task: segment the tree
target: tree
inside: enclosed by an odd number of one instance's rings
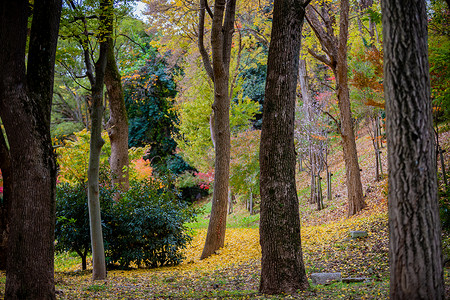
[[[203,259],[209,256],[224,245],[226,224],[228,196],[228,192],[230,161],[230,133],[229,110],[230,105],[229,84],[229,75],[230,59],[236,7],[236,0],[216,0],[214,6],[214,14],[212,15],[207,4],[207,0],[200,0],[198,39],[199,48],[203,61],[206,72],[214,84],[214,102],[212,106],[214,118],[214,126],[212,131],[215,138],[215,173],[211,215],[205,245],[201,257]],[[212,18],[211,40],[212,56],[212,63],[205,48],[203,39],[206,9]]]
[[[422,0],[408,1],[382,1],[384,49],[384,67],[386,110],[386,129],[388,148],[389,187],[388,194],[390,239],[389,243],[390,279],[390,299],[444,299],[444,288],[440,222],[438,209],[435,143],[432,126],[430,91],[430,81],[427,46],[427,25],[426,2]]]
[[[110,162],[112,182],[119,190],[124,191],[128,190],[129,186],[129,180],[128,167],[129,163],[128,154],[128,121],[121,78],[117,65],[114,50],[114,41],[113,37],[114,25],[114,18],[112,7],[108,12],[106,29],[108,32],[107,42],[108,46],[106,55],[107,59],[105,73],[105,83],[108,93],[108,98],[110,106],[110,117],[106,125],[108,134],[111,142],[111,151]]]
[[[334,35],[333,28],[334,18],[330,17],[329,13],[330,7],[324,6],[320,14],[313,6],[308,7],[306,16],[309,24],[318,38],[326,55],[319,54],[309,49],[310,54],[330,67],[334,74],[336,81],[336,92],[339,106],[340,118],[339,131],[342,139],[343,153],[346,170],[346,182],[348,193],[348,216],[354,215],[365,207],[363,196],[362,186],[355,139],[354,129],[351,110],[348,83],[347,49],[349,13],[349,0],[340,0],[340,10],[339,39]],[[321,16],[323,24],[318,19],[317,15]]]
[[[8,256],[6,272],[6,299],[55,299],[54,272],[54,243],[56,164],[50,134],[50,117],[53,92],[53,81],[55,57],[61,8],[61,0],[36,0],[33,4],[33,14],[27,53],[29,2],[25,0],[19,1],[2,1],[0,5],[0,37],[2,44],[0,51],[0,116],[3,123],[7,139],[11,169],[10,175],[9,212]]]
[[[7,254],[7,243],[8,229],[9,201],[9,197],[11,182],[10,177],[11,171],[10,158],[8,146],[2,130],[0,127],[0,176],[3,180],[3,186],[0,186],[0,188],[3,188],[2,192],[2,198],[0,198],[0,270],[6,270]]]
[[[296,156],[294,142],[294,119],[299,60],[301,30],[304,19],[306,6],[310,1],[282,0],[276,0],[274,4],[272,32],[269,49],[264,108],[261,134],[260,155],[260,187],[261,201],[260,224],[260,242],[262,251],[260,292],[269,294],[294,293],[299,289],[304,290],[309,286],[306,276],[302,255],[300,229],[300,220],[295,178]]]
[[[91,118],[91,138],[89,156],[88,179],[88,199],[92,255],[93,265],[93,280],[101,280],[106,278],[106,266],[103,239],[101,222],[101,218],[99,194],[99,177],[100,155],[104,141],[101,136],[102,128],[102,118],[104,109],[103,104],[103,88],[107,61],[108,41],[105,25],[107,17],[106,12],[112,8],[112,0],[100,0],[100,10],[104,13],[100,13],[99,22],[100,22],[99,47],[99,55],[93,69],[89,57],[85,55],[85,59],[87,74],[91,84],[92,97]],[[85,54],[88,48],[84,48]],[[93,72],[95,69],[95,77]]]
[[[103,115],[104,110],[103,103],[103,96],[105,73],[107,61],[108,43],[108,39],[110,35],[108,29],[108,21],[112,21],[110,17],[110,12],[113,8],[113,0],[101,0],[97,7],[83,6],[83,3],[79,5],[70,0],[69,5],[72,11],[67,10],[67,19],[65,24],[69,32],[69,36],[77,40],[81,48],[85,66],[85,76],[89,80],[91,96],[90,114],[91,126],[91,134],[88,171],[88,200],[90,224],[90,230],[93,264],[93,280],[100,280],[106,278],[106,268],[102,230],[99,196],[99,178],[100,156],[101,151],[104,141],[101,136]],[[93,13],[98,20],[95,33],[95,37],[99,45],[97,60],[94,64],[95,55],[95,51],[92,47],[91,39],[94,34],[88,31],[91,29],[88,25],[86,11]],[[73,24],[78,24],[74,29],[70,27]]]

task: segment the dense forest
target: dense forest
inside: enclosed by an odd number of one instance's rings
[[[19,0],[0,3],[0,263],[0,299],[195,299],[214,298],[237,299],[442,299],[450,298],[450,164],[450,3],[446,1],[312,0],[196,0]]]

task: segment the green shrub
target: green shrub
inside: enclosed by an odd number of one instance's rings
[[[200,178],[196,176],[193,172],[187,171],[177,177],[175,184],[179,192],[179,197],[183,200],[189,202],[193,202],[199,198],[204,197],[208,195],[210,190],[208,184],[208,188],[205,188],[205,185]]]
[[[121,267],[130,267],[131,263],[141,266],[154,267],[181,263],[183,257],[179,250],[185,248],[193,237],[183,224],[190,221],[196,215],[196,210],[177,200],[176,191],[157,181],[148,181],[132,183],[129,191],[123,194],[118,201],[114,202],[113,197],[114,191],[111,187],[102,185],[100,189],[100,199],[102,210],[102,224],[105,247],[106,260],[109,265],[117,264]],[[83,269],[86,265],[86,256],[90,250],[89,222],[86,187],[82,185],[59,184],[57,188],[56,207],[57,222],[55,231],[58,251],[74,251],[83,259]]]
[[[129,191],[117,202],[112,206],[110,211],[112,218],[111,222],[107,224],[109,235],[107,247],[108,264],[118,264],[122,267],[129,267],[132,262],[139,266],[156,267],[166,265],[172,265],[180,263],[183,258],[180,249],[184,249],[193,238],[183,223],[191,221],[196,211],[178,200],[174,191],[169,189],[154,181],[132,184]]]
[[[82,269],[86,270],[86,259],[87,255],[90,251],[90,233],[88,208],[87,187],[81,183],[73,185],[66,183],[61,183],[57,185],[56,198],[56,218],[55,237],[57,241],[56,248],[57,251],[74,251],[82,258]],[[102,210],[106,210],[107,206],[111,206],[112,200],[112,191],[102,185],[100,188],[100,194]]]
[[[440,190],[439,193],[439,205],[440,217],[443,231],[450,232],[450,189],[447,188],[444,192],[444,190]]]

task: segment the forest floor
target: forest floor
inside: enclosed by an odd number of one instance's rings
[[[365,282],[353,283],[332,282],[326,285],[312,285],[310,280],[310,288],[295,295],[285,295],[271,296],[258,293],[260,274],[260,251],[258,225],[259,215],[249,215],[242,203],[237,205],[234,213],[229,215],[225,246],[214,255],[204,260],[199,259],[205,238],[210,204],[205,204],[205,212],[196,223],[190,225],[194,233],[194,239],[185,252],[186,258],[181,265],[151,269],[116,270],[108,271],[108,280],[92,282],[91,278],[92,268],[89,264],[87,271],[81,271],[81,261],[75,254],[66,253],[57,255],[55,262],[55,274],[57,295],[57,299],[389,299],[387,200],[387,179],[385,175],[381,180],[375,181],[374,152],[370,138],[362,136],[357,141],[364,190],[367,207],[355,216],[347,217],[347,210],[344,166],[341,152],[337,146],[330,157],[330,168],[333,174],[333,200],[324,199],[325,208],[317,212],[315,204],[308,204],[310,179],[306,172],[302,172],[297,176],[302,224],[301,234],[304,260],[307,276],[317,272],[341,272],[343,277],[367,277]],[[441,141],[446,151],[446,166],[450,166],[450,131],[441,134]],[[351,240],[349,233],[353,230],[366,230],[369,236]],[[444,252],[449,257],[450,234],[443,234]],[[445,272],[447,299],[450,294],[450,270],[447,265]],[[0,273],[0,300],[4,291],[5,273]],[[383,172],[387,171],[386,148],[382,148]]]

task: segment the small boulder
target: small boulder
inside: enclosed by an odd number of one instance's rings
[[[341,273],[339,272],[335,273],[312,273],[311,276],[312,284],[316,284],[314,285],[321,284],[327,284],[333,281],[341,281]]]
[[[350,234],[352,238],[356,238],[367,237],[368,235],[369,234],[365,231],[350,231]]]

